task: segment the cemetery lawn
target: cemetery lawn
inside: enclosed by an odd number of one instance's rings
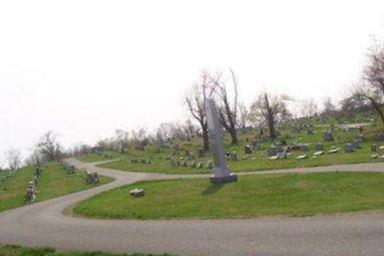
[[[352,153],[344,153],[344,145],[353,140],[353,138],[360,134],[355,130],[345,132],[337,128],[333,133],[336,141],[328,142],[324,142],[322,138],[324,133],[324,128],[315,129],[313,135],[308,135],[305,131],[300,133],[293,133],[289,131],[281,131],[280,138],[284,138],[290,144],[295,142],[300,143],[309,143],[309,150],[304,152],[294,151],[286,159],[270,160],[266,155],[266,151],[274,141],[270,140],[262,142],[259,149],[255,149],[247,159],[242,159],[245,157],[244,146],[255,137],[258,133],[252,130],[247,132],[239,132],[239,145],[230,145],[228,135],[225,135],[223,140],[226,152],[236,151],[238,156],[238,161],[229,161],[228,165],[233,172],[241,172],[265,170],[309,167],[333,165],[377,162],[383,160],[377,159],[371,159],[371,144],[375,142],[373,138],[375,134],[381,132],[383,128],[374,128],[368,127],[364,134],[366,139],[364,143],[361,143],[362,149],[359,149]],[[105,163],[97,166],[115,169],[134,172],[163,173],[174,174],[191,174],[210,173],[211,171],[204,166],[201,168],[196,168],[191,166],[192,160],[187,161],[189,167],[177,166],[172,165],[171,161],[166,159],[171,156],[172,148],[164,148],[160,150],[153,146],[148,146],[143,150],[139,150],[132,148],[126,153],[122,154],[116,151],[108,151],[98,154],[89,154],[78,157],[80,161],[93,162],[116,159],[116,161]],[[207,153],[204,157],[198,158],[197,148],[201,143],[201,138],[195,138],[190,141],[182,141],[180,140],[173,142],[172,147],[176,145],[181,149],[177,151],[177,154],[172,156],[176,161],[181,157],[185,157],[185,149],[193,153],[195,163],[201,162],[205,165],[212,157]],[[315,148],[315,144],[319,142],[323,143],[325,154],[312,159]],[[131,163],[131,159],[150,159],[152,164]],[[340,148],[340,152],[333,154],[327,154],[333,145]],[[294,158],[302,154],[307,154],[309,158],[300,160]]]
[[[354,164],[361,163],[380,162],[380,159],[371,159],[371,153],[370,148],[365,142],[362,149],[352,153],[344,153],[342,148],[337,154],[325,154],[315,158],[311,158],[315,150],[310,150],[304,153],[308,154],[308,159],[298,160],[294,158],[302,154],[299,152],[294,152],[285,159],[271,160],[266,157],[263,152],[255,152],[252,156],[257,158],[254,160],[249,159],[245,160],[240,159],[245,155],[239,154],[239,160],[235,162],[228,161],[229,168],[234,172],[244,172],[268,170],[310,167],[335,165],[346,164]],[[161,159],[152,159],[152,164],[132,164],[128,158],[121,158],[115,161],[97,165],[97,166],[114,169],[133,172],[161,173],[174,174],[200,174],[211,173],[211,170],[204,167],[200,169],[192,167],[172,166],[168,161]],[[205,164],[210,158],[206,157],[199,160]],[[331,148],[326,146],[326,151]],[[189,166],[192,161],[188,161]]]
[[[120,187],[93,197],[76,205],[73,210],[75,214],[88,217],[107,219],[177,219],[246,218],[268,216],[303,216],[384,209],[384,173],[369,173],[335,172],[333,173],[292,174],[285,175],[239,176],[239,182],[222,185],[213,185],[206,179],[196,179],[153,181],[147,181]],[[145,196],[137,198],[129,196],[129,191],[135,188],[145,188]]]
[[[126,253],[120,254],[116,253],[98,252],[77,252],[73,251],[65,252],[57,252],[55,249],[47,247],[42,247],[32,248],[13,245],[7,245],[1,246],[0,244],[0,256],[30,256],[28,255],[37,256],[172,256],[169,254],[160,254],[156,255],[152,254],[134,253],[130,254]]]
[[[43,201],[48,199],[83,190],[88,189],[94,186],[85,183],[83,172],[77,172],[74,174],[68,174],[64,167],[60,164],[56,162],[51,162],[44,167],[43,172],[38,181],[38,192],[36,202]],[[35,168],[28,166],[21,169],[13,176],[4,180],[0,180],[0,211],[2,211],[24,205],[28,203],[25,197],[28,183],[35,174]],[[100,184],[104,184],[113,180],[111,178],[100,176]]]

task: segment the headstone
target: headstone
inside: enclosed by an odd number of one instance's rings
[[[199,147],[198,150],[198,155],[200,158],[204,157],[204,152],[202,147]]]
[[[89,184],[94,184],[99,183],[99,178],[97,173],[96,172],[92,172],[92,173],[87,171],[86,174],[86,182]]]
[[[328,154],[332,154],[337,153],[340,151],[340,148],[332,147],[334,148],[331,148],[328,152]]]
[[[196,168],[200,169],[201,168],[203,167],[202,162],[200,161],[196,164]]]
[[[302,154],[304,155],[297,156],[296,159],[299,160],[305,159],[309,157],[308,156],[307,154]]]
[[[150,159],[146,159],[146,164],[151,164],[151,160]]]
[[[276,156],[278,152],[277,151],[276,147],[271,147],[267,149],[267,156],[269,157]]]
[[[26,197],[29,202],[34,202],[34,201],[36,197],[36,187],[34,182],[32,181],[31,180],[28,184]]]
[[[134,189],[129,192],[131,196],[136,197],[141,197],[145,195],[145,193],[144,189],[136,188]]]
[[[279,156],[277,155],[273,156],[272,156],[267,159],[271,160],[275,160],[279,159]]]
[[[248,144],[246,145],[245,146],[244,150],[246,155],[252,154],[252,150],[250,145]]]
[[[315,151],[313,155],[316,156],[316,157],[324,154],[324,151],[316,151],[316,153]]]
[[[300,151],[304,151],[302,152],[307,151],[309,150],[309,144],[307,143],[303,143],[299,145]]]
[[[371,152],[377,152],[378,147],[379,146],[375,143],[371,145]]]
[[[214,172],[213,176],[211,176],[210,181],[215,184],[220,183],[230,182],[234,182],[238,180],[237,175],[231,173],[227,166],[226,160],[224,152],[224,148],[221,139],[222,139],[221,128],[217,111],[214,100],[212,99],[207,99],[205,103],[207,119],[209,135],[209,140],[213,156],[214,162],[213,168]]]
[[[287,158],[287,154],[286,151],[282,151],[284,152],[279,152],[277,155],[278,159],[286,159]]]
[[[232,151],[230,156],[230,160],[233,161],[237,161],[238,160],[236,151]]]
[[[195,168],[196,166],[196,162],[193,160],[191,163],[191,167]]]
[[[352,143],[348,143],[346,144],[345,144],[344,148],[344,152],[346,153],[350,153],[354,152],[354,145]]]
[[[332,133],[327,131],[327,132],[324,133],[323,138],[324,141],[333,141],[334,139]]]

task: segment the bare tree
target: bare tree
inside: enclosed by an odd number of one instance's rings
[[[128,152],[129,146],[129,132],[126,131],[121,129],[116,129],[115,134],[115,139],[114,137],[116,149],[121,153],[125,153]]]
[[[57,142],[57,136],[54,132],[50,131],[48,131],[41,137],[35,146],[32,153],[26,161],[30,164],[38,164],[51,161],[56,161],[61,159],[62,155],[62,149],[61,145]]]
[[[264,121],[268,128],[270,137],[273,139],[277,137],[276,128],[276,123],[285,119],[289,118],[290,115],[287,107],[286,102],[289,98],[283,95],[269,95],[268,93],[264,93],[259,95],[255,102],[251,106],[251,115],[255,116],[255,119],[260,119]]]
[[[21,153],[19,150],[12,148],[5,152],[5,162],[9,169],[9,170],[13,172],[18,170],[21,166],[22,160]]]
[[[221,72],[217,72],[214,74],[209,74],[209,79],[210,85],[215,93],[218,99],[217,101],[219,109],[219,115],[221,124],[224,128],[231,136],[231,144],[237,144],[238,142],[237,132],[238,120],[238,81],[236,76],[233,70],[229,69],[231,76],[231,82],[233,86],[233,96],[231,100],[230,97],[229,92],[227,88],[226,83],[223,78],[223,74]]]
[[[212,95],[212,88],[209,87],[209,75],[206,71],[202,71],[200,75],[199,81],[194,85],[191,91],[185,98],[185,102],[193,118],[198,122],[201,129],[203,140],[203,147],[204,151],[208,151],[209,149],[208,130],[208,126],[206,117],[205,106],[205,100]]]
[[[317,105],[312,98],[310,99],[305,99],[300,102],[300,107],[299,112],[300,110],[301,117],[307,117],[305,118],[311,117],[317,114],[318,113],[318,109]]]
[[[136,148],[136,149],[143,150],[145,149],[145,145],[146,147],[149,143],[150,142],[149,137],[147,134],[147,130],[144,128],[140,128],[136,131],[134,130],[133,129],[131,133],[132,135],[132,140]]]
[[[375,40],[374,44],[369,50],[368,57],[368,62],[363,70],[363,74],[361,83],[355,87],[355,93],[360,96],[364,98],[369,100],[373,107],[380,117],[380,119],[384,125],[384,112],[383,108],[384,100],[384,42],[380,42]]]
[[[249,122],[249,113],[248,109],[244,104],[240,103],[238,109],[239,114],[238,115],[238,127],[241,128],[245,128]]]

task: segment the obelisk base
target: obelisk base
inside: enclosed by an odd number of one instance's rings
[[[221,176],[211,176],[210,179],[211,183],[216,184],[228,183],[233,182],[237,182],[238,180],[238,178],[236,174],[229,174],[231,175]]]

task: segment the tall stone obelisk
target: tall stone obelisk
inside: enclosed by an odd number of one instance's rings
[[[206,113],[208,126],[209,140],[210,146],[212,153],[214,161],[214,167],[213,165],[214,174],[210,177],[211,182],[216,184],[219,183],[233,182],[237,181],[237,175],[232,174],[227,165],[222,140],[221,125],[220,125],[218,113],[213,99],[207,99],[205,102]]]

